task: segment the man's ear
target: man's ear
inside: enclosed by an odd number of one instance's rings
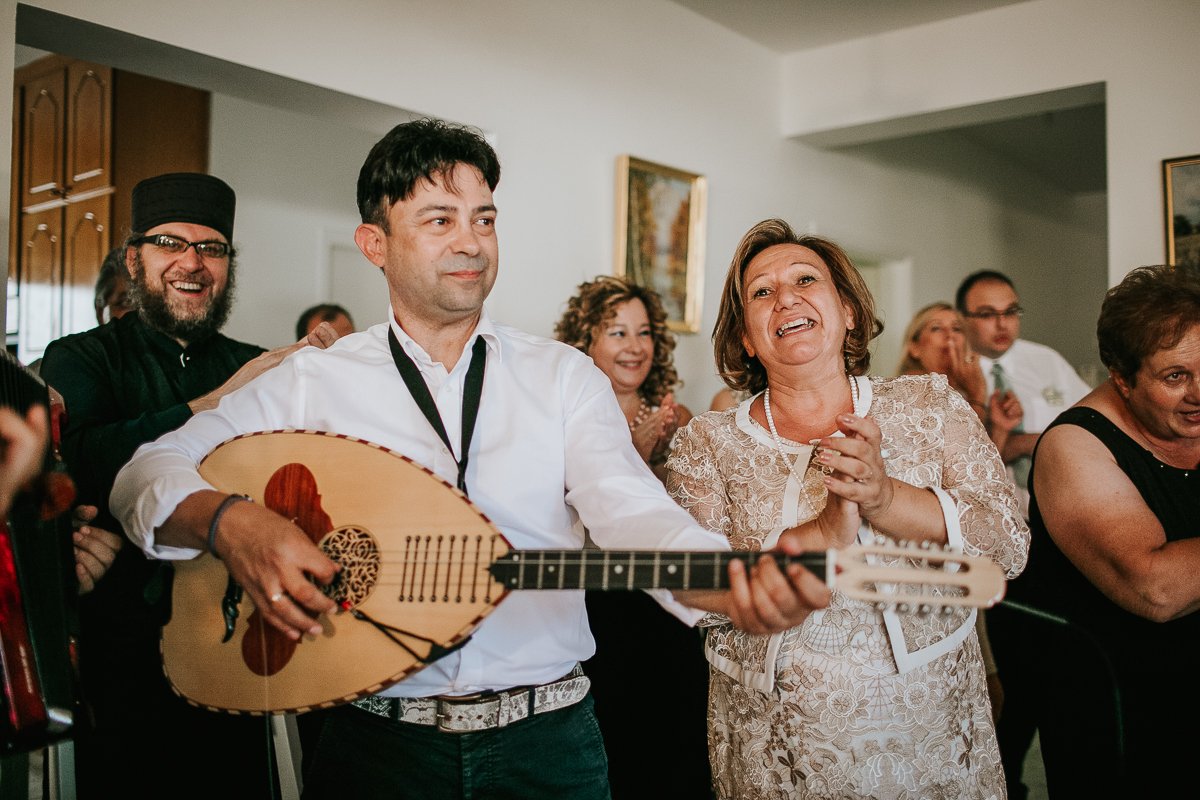
[[[131,281],[136,280],[136,249],[133,247],[126,247],[125,254],[125,263],[128,275]]]
[[[354,241],[361,252],[371,263],[382,269],[386,261],[386,236],[378,225],[367,223],[362,223],[356,229],[354,235]]]

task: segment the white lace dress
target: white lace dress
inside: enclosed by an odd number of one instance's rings
[[[919,799],[1004,798],[1005,788],[972,612],[925,616],[886,614],[835,592],[829,608],[811,615],[802,626],[772,637],[752,636],[733,629],[726,618],[710,614],[707,648],[711,667],[709,750],[718,797],[724,798],[908,798]],[[1028,550],[1028,533],[998,454],[968,404],[938,374],[894,379],[860,379],[860,413],[869,413],[881,427],[888,474],[919,486],[934,488],[944,510],[951,545],[996,561],[1012,578],[1023,569]],[[815,517],[808,498],[823,506],[825,493],[815,469],[806,476],[804,490],[788,466],[797,456],[803,472],[810,448],[785,441],[782,456],[769,432],[748,416],[749,400],[733,410],[701,414],[676,436],[668,465],[668,487],[675,499],[704,526],[727,535],[735,549],[755,550],[772,545],[782,529]]]

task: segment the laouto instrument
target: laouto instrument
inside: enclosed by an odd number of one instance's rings
[[[251,600],[230,578],[222,562],[207,554],[176,564],[171,618],[162,635],[163,668],[176,691],[192,703],[215,710],[252,714],[300,712],[350,701],[387,688],[462,644],[512,591],[580,589],[625,590],[658,588],[672,590],[728,588],[728,562],[758,558],[761,553],[581,550],[517,550],[462,493],[414,462],[385,448],[353,438],[314,431],[279,431],[246,434],[219,445],[200,463],[199,473],[220,491],[245,495],[294,521],[342,570],[326,591],[343,612],[320,617],[321,634],[292,641],[264,621]],[[914,613],[944,613],[957,607],[987,607],[1002,598],[1005,582],[1001,570],[990,561],[938,550],[923,550],[880,544],[776,559],[798,561],[822,575],[833,589],[859,600]]]

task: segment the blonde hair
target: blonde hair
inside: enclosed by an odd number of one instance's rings
[[[961,322],[961,314],[949,303],[942,301],[936,301],[925,306],[917,311],[905,330],[902,341],[903,351],[896,374],[899,375],[924,373],[930,371],[910,353],[910,345],[917,342],[933,315],[941,311],[953,311]]]

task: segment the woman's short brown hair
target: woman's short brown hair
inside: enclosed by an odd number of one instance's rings
[[[588,354],[595,339],[596,333],[614,317],[618,306],[630,300],[640,300],[645,308],[649,319],[654,347],[654,355],[651,368],[638,393],[651,405],[658,405],[665,395],[681,384],[673,364],[674,338],[667,326],[667,315],[659,296],[655,291],[615,276],[601,276],[593,280],[580,284],[555,328],[555,338]]]
[[[742,340],[745,329],[744,273],[752,260],[767,248],[783,244],[799,245],[814,251],[827,266],[840,299],[850,307],[854,325],[847,333],[844,343],[844,357],[847,374],[865,375],[870,365],[869,342],[882,332],[883,327],[876,315],[874,301],[865,282],[842,248],[832,241],[812,235],[797,236],[791,227],[782,219],[768,219],[757,224],[744,235],[735,252],[725,280],[713,335],[714,351],[718,373],[733,390],[757,393],[767,386],[766,370],[758,359],[748,354]]]
[[[1097,335],[1101,362],[1112,372],[1134,386],[1143,360],[1158,351],[1176,346],[1188,330],[1200,323],[1200,270],[1190,267],[1176,267],[1157,265],[1136,268],[1106,294],[1097,323]]]

